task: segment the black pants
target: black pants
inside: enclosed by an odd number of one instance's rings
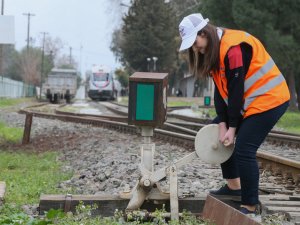
[[[289,101],[279,106],[265,112],[249,116],[245,119],[242,120],[238,128],[233,155],[225,162],[221,164],[223,177],[226,179],[232,179],[240,177],[242,197],[242,204],[247,205],[253,205],[258,204],[259,169],[256,159],[256,152],[270,131],[287,109],[289,105]],[[217,117],[213,122],[218,123]]]

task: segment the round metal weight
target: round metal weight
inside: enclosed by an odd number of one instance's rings
[[[218,125],[216,124],[209,124],[211,125],[207,125],[199,130],[196,136],[195,141],[195,147],[196,153],[201,160],[208,163],[215,164],[219,164],[224,162],[229,159],[233,152],[234,146],[235,145],[231,145],[227,147],[222,144],[219,140],[219,134]]]

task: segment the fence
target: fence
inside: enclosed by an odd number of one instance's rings
[[[36,93],[35,86],[26,84],[20,81],[11,80],[11,79],[1,76],[0,77],[0,97],[13,98],[28,97],[32,97],[36,95]]]

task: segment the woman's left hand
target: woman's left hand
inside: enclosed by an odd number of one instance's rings
[[[235,127],[229,127],[229,128],[226,133],[222,140],[222,142],[226,147],[231,145],[234,144],[234,140],[236,129]]]

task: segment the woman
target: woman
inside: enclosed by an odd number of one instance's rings
[[[214,99],[217,116],[214,122],[219,124],[219,141],[227,146],[234,144],[235,134],[236,138],[234,152],[229,160],[221,164],[223,177],[227,180],[227,184],[218,190],[210,191],[210,194],[217,196],[230,196],[241,197],[241,212],[247,214],[254,213],[258,200],[259,171],[256,159],[256,152],[269,132],[284,113],[288,107],[290,96],[286,81],[276,65],[259,40],[244,31],[225,29],[214,26],[208,23],[209,19],[204,19],[200,13],[189,15],[183,19],[179,26],[179,30],[182,40],[180,51],[188,49],[190,68],[193,74],[201,78],[212,77],[216,87]]]

